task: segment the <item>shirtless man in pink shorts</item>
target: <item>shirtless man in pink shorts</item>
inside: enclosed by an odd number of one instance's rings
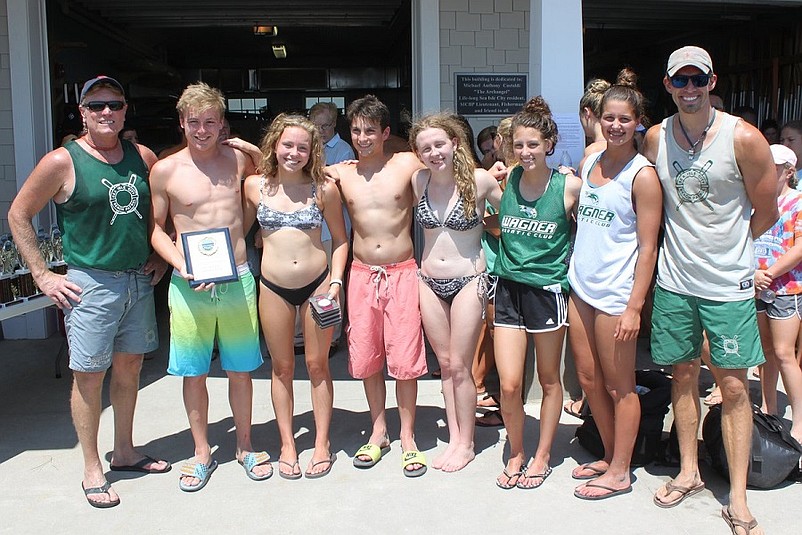
[[[347,111],[353,145],[359,156],[358,164],[341,163],[326,169],[337,181],[353,224],[354,238],[353,248],[354,258],[347,290],[348,320],[349,371],[353,377],[363,381],[372,421],[372,430],[369,441],[357,451],[354,461],[355,467],[368,468],[376,464],[390,446],[386,418],[386,389],[383,372],[386,361],[389,375],[395,379],[401,425],[400,438],[403,451],[402,465],[405,476],[412,477],[423,475],[427,468],[425,456],[416,448],[414,429],[418,378],[427,373],[418,297],[417,266],[414,259],[411,233],[413,198],[411,175],[423,165],[410,151],[384,155],[384,144],[390,133],[388,108],[373,95],[352,102]]]

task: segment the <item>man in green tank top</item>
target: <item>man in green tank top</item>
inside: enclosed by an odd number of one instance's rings
[[[85,83],[81,93],[80,110],[86,131],[85,135],[45,155],[25,182],[8,213],[9,223],[20,253],[28,264],[38,287],[64,311],[74,382],[71,401],[72,414],[85,463],[82,485],[87,500],[92,507],[107,508],[119,504],[120,499],[105,477],[98,453],[98,435],[103,381],[107,370],[112,365],[111,397],[115,421],[115,445],[110,463],[111,470],[162,473],[171,469],[168,462],[154,459],[135,451],[132,440],[132,427],[143,354],[158,347],[152,289],[166,271],[166,263],[150,251],[148,240],[148,219],[150,208],[150,191],[147,180],[149,168],[157,159],[147,147],[117,139],[124,123],[127,106],[122,85],[111,77],[99,76]],[[40,254],[32,220],[50,200],[54,200],[63,236],[64,257],[68,264],[67,276],[51,272]]]

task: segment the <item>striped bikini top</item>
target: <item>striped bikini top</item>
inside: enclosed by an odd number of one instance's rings
[[[311,196],[312,200],[311,204],[292,212],[283,212],[271,208],[264,203],[265,176],[261,176],[260,185],[261,198],[257,210],[257,219],[262,229],[268,231],[273,231],[285,228],[295,228],[301,230],[309,230],[321,227],[323,222],[323,215],[316,202],[316,186],[314,182],[311,185]]]
[[[425,190],[417,206],[416,219],[424,229],[445,228],[456,231],[466,231],[475,228],[481,221],[475,210],[469,218],[465,213],[463,195],[458,195],[457,201],[443,222],[440,221],[435,214],[429,202],[428,195],[428,188],[429,184],[428,180]]]

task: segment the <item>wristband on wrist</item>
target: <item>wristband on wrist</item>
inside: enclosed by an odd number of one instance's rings
[[[330,284],[330,286],[337,284],[341,286],[343,285],[343,281],[340,279],[331,279]]]

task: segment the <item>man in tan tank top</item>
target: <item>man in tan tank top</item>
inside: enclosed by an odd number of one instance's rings
[[[711,106],[709,92],[715,88],[716,80],[710,55],[701,48],[690,46],[677,49],[669,58],[663,84],[678,108],[678,113],[647,131],[644,154],[656,167],[664,192],[665,242],[661,245],[652,321],[652,356],[656,363],[673,366],[673,405],[681,456],[680,474],[656,492],[653,503],[666,509],[705,489],[698,469],[697,440],[700,415],[698,384],[700,366],[699,356],[703,330],[710,342],[712,370],[723,396],[722,430],[730,473],[730,503],[721,512],[734,533],[761,533],[746,502],[746,482],[752,431],[752,418],[746,369],[764,361],[757,326],[754,297],[752,236],[759,236],[777,220],[776,178],[769,148],[758,129]]]

